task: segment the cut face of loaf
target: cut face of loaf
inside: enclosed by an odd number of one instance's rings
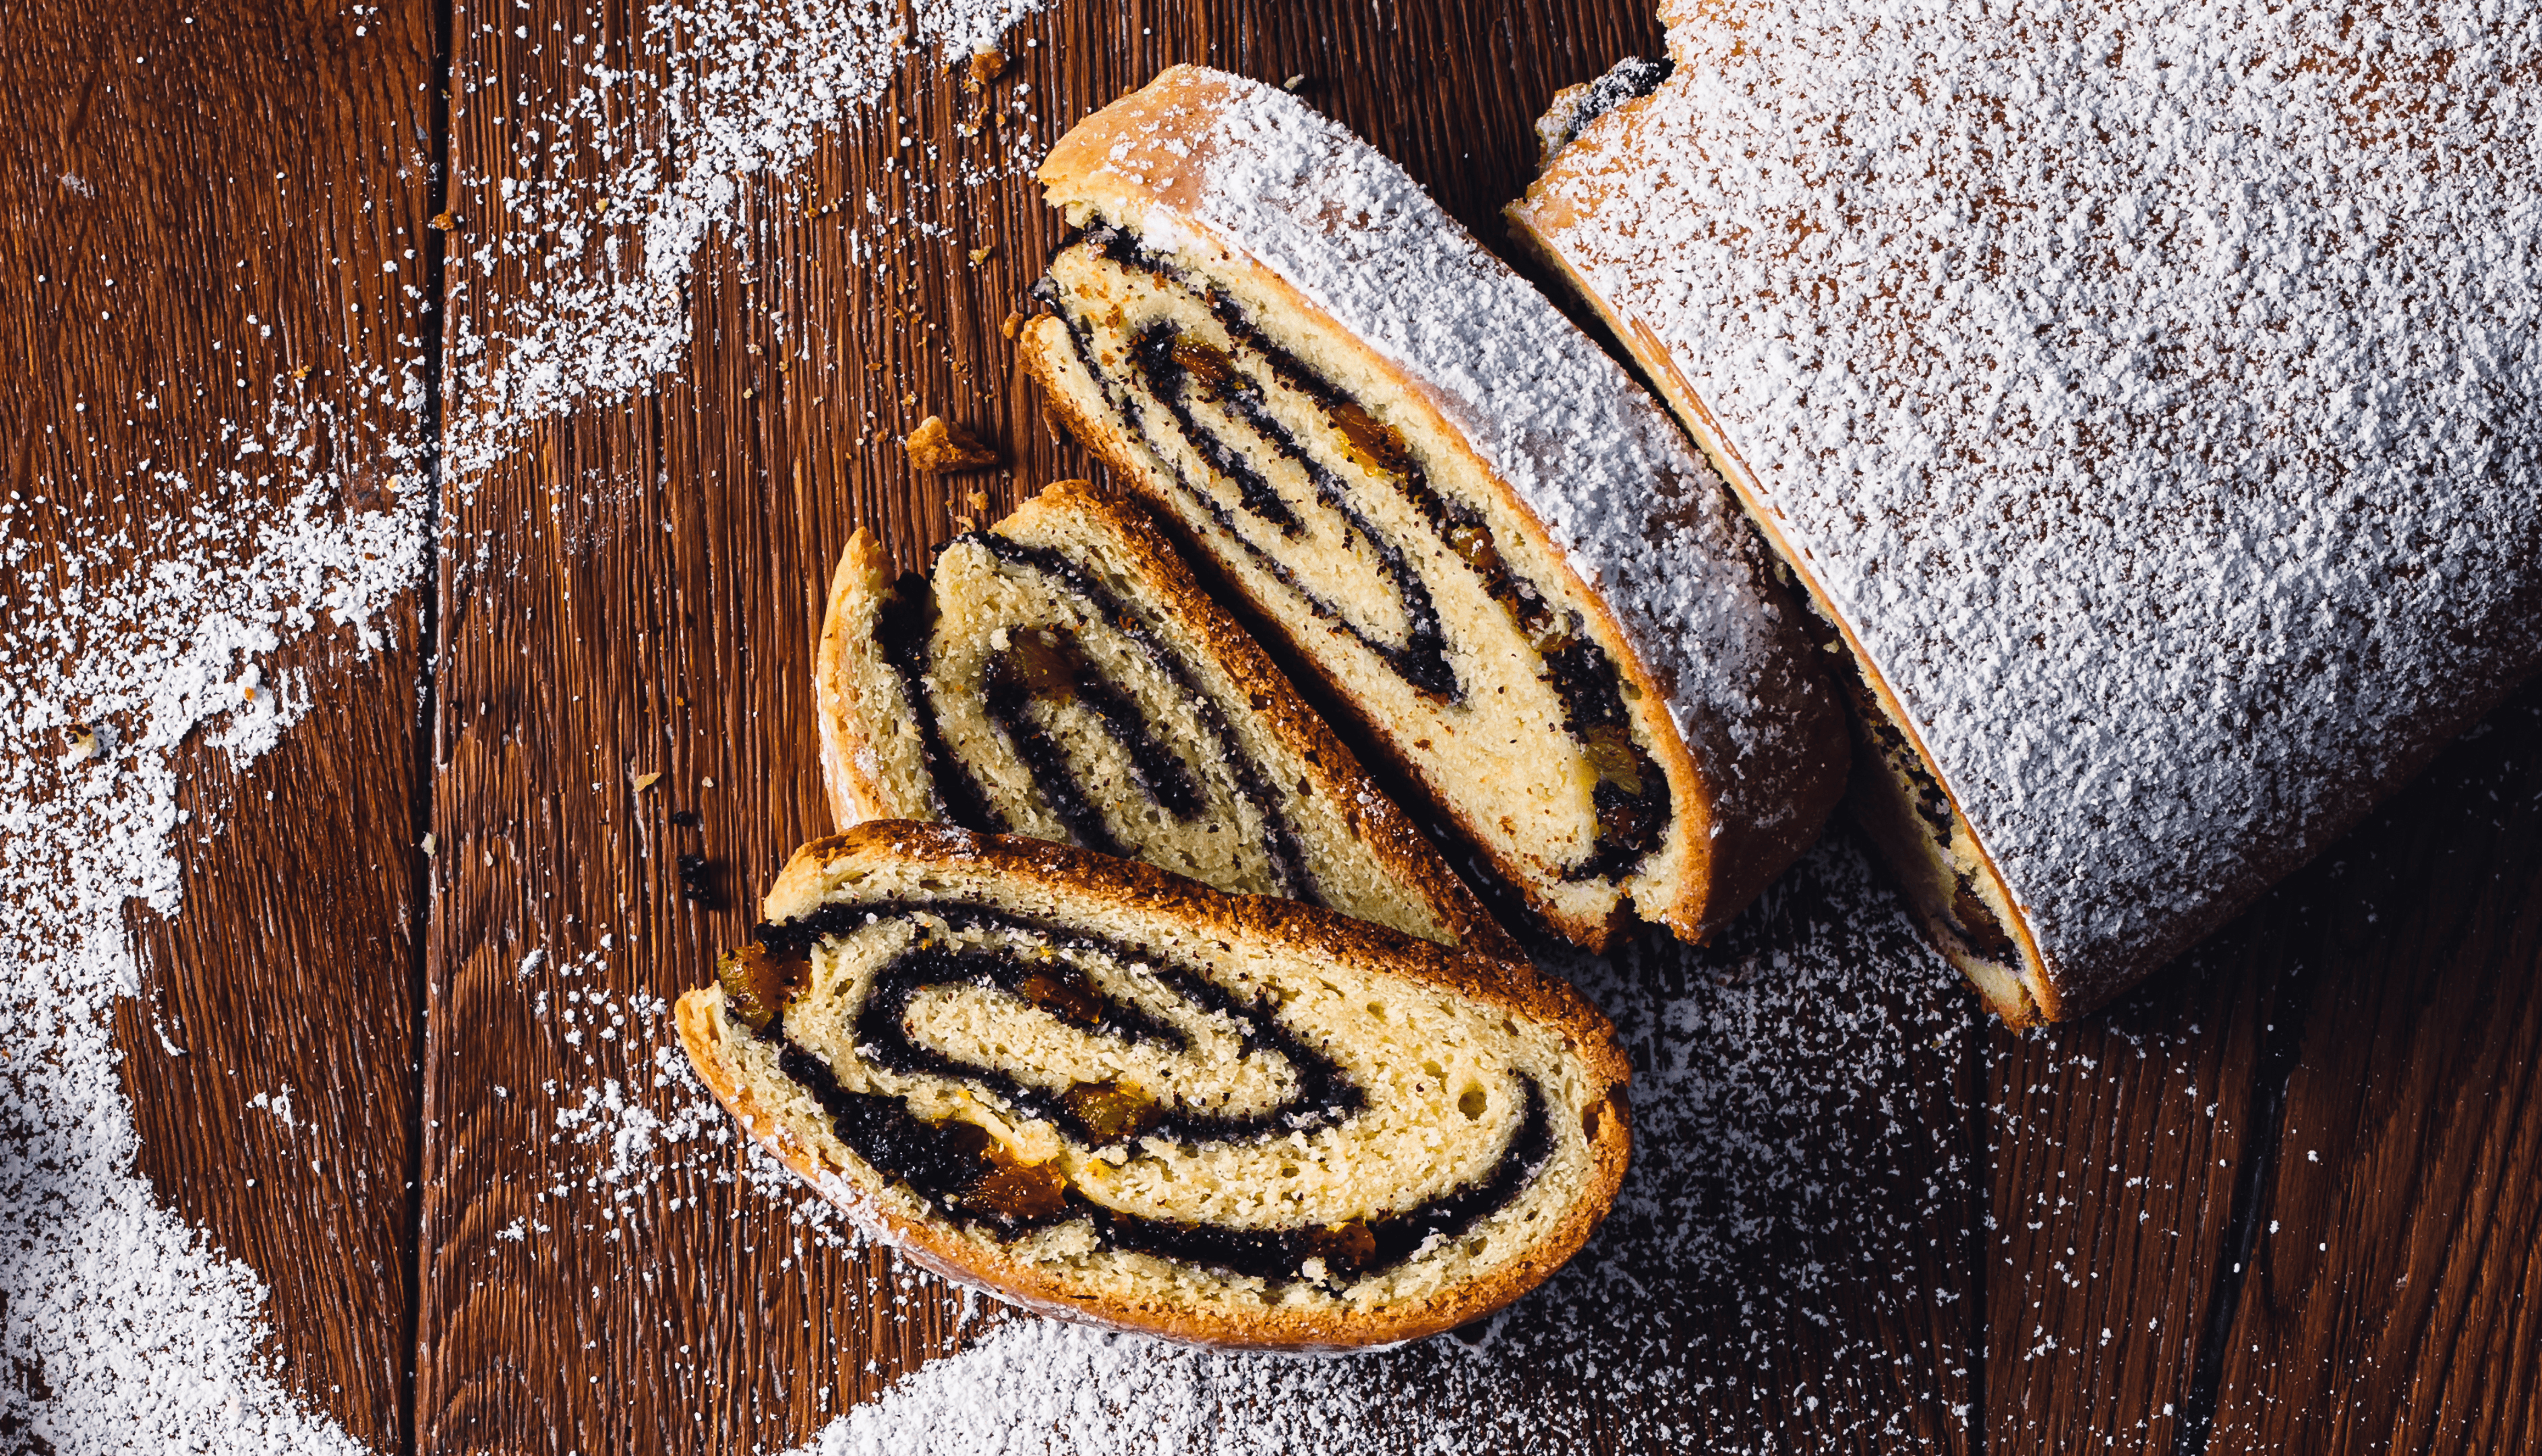
[[[1352,394],[1274,340],[1215,285],[1148,253],[1124,230],[1098,225],[1054,258],[1047,292],[1059,315],[1035,325],[1035,370],[1113,425],[1114,452],[1255,607],[1334,682],[1346,699],[1559,927],[1595,940],[1636,879],[1661,887],[1682,876],[1688,845],[1675,828],[1677,795],[1660,758],[1675,746],[1664,716],[1619,666],[1619,644],[1602,613],[1549,560],[1513,513],[1447,449],[1420,450],[1384,419],[1402,413],[1405,392],[1368,385]]]
[[[1123,1328],[1215,1345],[1339,1349],[1417,1338],[1476,1318],[1532,1289],[1578,1249],[1611,1202],[1627,1154],[1623,1062],[1605,1020],[1575,993],[1519,963],[1486,962],[1289,902],[1225,896],[1142,866],[1025,838],[985,838],[938,827],[878,822],[799,850],[769,895],[757,944],[726,958],[716,985],[683,997],[677,1015],[689,1056],[745,1127],[865,1225],[934,1269],[1034,1307]]]
[[[2008,927],[2019,923],[2005,889],[1953,797],[1941,786],[1886,688],[1856,664],[1848,664],[1863,764],[1853,777],[1848,803],[1903,888],[1909,910],[1932,944],[2008,1023],[2021,1027],[2040,1019],[2040,999],[2029,987],[2046,982],[2035,954]]]
[[[1014,833],[1145,861],[1232,893],[1273,895],[1322,906],[1434,941],[1509,953],[1506,935],[1239,628],[1206,598],[1138,508],[1103,499],[1082,481],[1055,483],[991,531],[958,538],[941,551],[929,577],[891,579],[881,550],[860,532],[836,572],[815,676],[825,770],[842,828],[868,819],[934,820],[984,833]]]
[[[1600,948],[1628,907],[1696,938],[1740,909],[1816,832],[1842,779],[1839,717],[1716,480],[1648,400],[1546,303],[1475,247],[1388,162],[1280,94],[1186,66],[1085,122],[1057,148],[1042,178],[1078,231],[1052,261],[1023,352],[1061,418],[1159,511],[1249,608],[1331,686],[1362,727],[1558,932]],[[1305,225],[1264,198],[1294,196],[1298,178],[1354,199]],[[1374,253],[1407,276],[1375,279]]]

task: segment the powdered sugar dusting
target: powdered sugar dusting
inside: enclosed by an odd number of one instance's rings
[[[2089,1004],[2178,949],[2362,813],[2363,805],[2542,658],[2542,170],[2533,145],[2542,29],[2525,13],[2431,0],[2389,10],[2233,2],[2185,10],[2151,1],[2000,7],[1812,3],[1678,8],[1676,75],[1653,100],[1593,124],[1526,207],[1550,244],[1627,323],[1648,329],[1715,418],[1780,529],[1889,682],[2025,912],[2069,1001]]]
[[[667,1175],[680,1168],[721,1184],[735,1181],[732,1147],[741,1146],[739,1177],[794,1205],[794,1222],[816,1228],[843,1245],[856,1242],[853,1230],[834,1207],[817,1200],[797,1198],[792,1174],[755,1140],[736,1137],[730,1119],[700,1082],[673,1035],[669,1004],[658,996],[611,988],[603,951],[553,964],[536,950],[523,960],[520,974],[532,1022],[562,1044],[556,1059],[592,1070],[595,1080],[577,1085],[551,1078],[536,1088],[494,1087],[497,1101],[520,1100],[526,1111],[529,1136],[587,1149],[583,1174],[533,1192],[532,1202],[569,1225],[588,1212],[611,1239],[623,1235],[620,1219],[638,1210]],[[632,1060],[646,1072],[628,1081],[596,1073],[627,1055],[607,1048],[612,1043],[645,1050]],[[540,1222],[527,1232],[550,1234],[554,1226]],[[675,1197],[663,1205],[674,1212],[682,1205]]]
[[[631,53],[620,53],[598,23],[588,33],[514,36],[575,55],[587,88],[534,111],[500,175],[460,176],[452,189],[477,213],[452,248],[448,283],[453,321],[447,470],[459,489],[501,457],[521,425],[633,393],[685,358],[692,316],[686,296],[698,251],[748,204],[753,183],[797,167],[850,111],[878,95],[908,55],[925,47],[955,57],[992,44],[1009,24],[1042,8],[1039,0],[789,0],[751,7],[655,3]],[[454,97],[454,124],[466,125],[480,91],[506,83],[491,66]],[[488,284],[507,261],[527,276],[502,282],[483,321],[464,296]],[[496,38],[517,23],[511,10],[491,7],[475,24]],[[1016,127],[1008,142],[1020,153],[1030,140]],[[911,165],[912,158],[891,156],[887,171]]]
[[[382,646],[381,615],[412,581],[421,555],[420,490],[387,511],[345,511],[345,480],[329,466],[353,426],[325,406],[283,405],[260,421],[224,425],[218,466],[187,472],[146,463],[107,487],[193,506],[148,519],[148,540],[121,531],[59,542],[61,590],[0,610],[0,878],[18,889],[0,938],[0,1288],[7,1296],[0,1354],[19,1377],[0,1382],[0,1429],[55,1452],[355,1449],[347,1435],[284,1392],[264,1354],[260,1281],[162,1206],[136,1169],[137,1144],[110,1035],[109,1004],[141,988],[123,917],[129,902],[166,916],[180,910],[179,838],[209,833],[179,807],[185,744],[197,735],[241,763],[272,746],[321,690],[262,665],[291,639],[329,626],[359,652]],[[21,521],[51,504],[78,511],[94,500],[16,499],[0,504],[0,572],[22,580],[38,575],[38,534]],[[415,461],[414,440],[372,440],[360,454],[395,465]],[[280,1085],[250,1104],[292,1127],[291,1088]],[[413,402],[412,383],[377,374],[360,391]],[[37,476],[39,491],[72,488]],[[277,379],[268,398],[294,397]]]

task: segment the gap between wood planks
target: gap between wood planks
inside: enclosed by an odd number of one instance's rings
[[[424,735],[413,760],[414,843],[428,842],[434,832],[433,776],[440,739],[440,555],[443,468],[442,426],[446,325],[445,262],[451,230],[448,224],[451,123],[449,88],[455,47],[454,0],[432,0],[432,56],[427,95],[429,169],[426,180],[426,224],[422,240],[424,312],[419,330],[425,355],[420,423],[424,500],[418,622],[423,675],[415,712]],[[411,1277],[400,1337],[405,1356],[399,1378],[399,1456],[413,1456],[418,1447],[417,1377],[423,1279],[430,1276],[422,1240],[424,1139],[430,1123],[425,1105],[432,1051],[429,1016],[431,925],[440,909],[433,888],[434,857],[416,856],[411,974],[412,1118],[407,1149],[407,1191],[403,1237]]]
[[[2226,1228],[2215,1253],[2206,1328],[2201,1333],[2190,1381],[2170,1456],[2203,1456],[2212,1435],[2220,1394],[2221,1378],[2263,1213],[2273,1202],[2275,1176],[2286,1120],[2289,1084],[2301,1058],[2313,984],[2325,977],[2294,965],[2280,972],[2261,1056],[2253,1069],[2251,1099],[2256,1146],[2244,1154],[2236,1175]]]

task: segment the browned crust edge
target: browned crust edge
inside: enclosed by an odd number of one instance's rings
[[[1033,512],[1066,512],[1107,528],[1141,574],[1141,587],[1161,601],[1167,614],[1209,653],[1233,682],[1249,685],[1262,703],[1252,714],[1281,745],[1302,762],[1315,791],[1326,798],[1393,879],[1415,892],[1462,948],[1501,959],[1524,959],[1524,953],[1398,807],[1379,789],[1349,750],[1305,700],[1260,645],[1207,592],[1144,509],[1102,495],[1086,480],[1056,480],[993,529],[1030,525]]]
[[[901,1217],[854,1191],[758,1106],[720,1047],[725,1031],[710,989],[683,994],[674,1015],[685,1051],[710,1089],[750,1134],[875,1237],[931,1271],[1044,1313],[1107,1328],[1216,1347],[1343,1353],[1436,1335],[1497,1310],[1532,1290],[1576,1254],[1610,1208],[1629,1158],[1628,1064],[1605,1016],[1575,990],[1523,962],[1497,963],[1290,902],[1262,897],[1229,897],[1152,867],[1017,837],[980,837],[946,826],[876,820],[804,845],[791,857],[765,898],[764,912],[774,921],[820,904],[818,881],[825,866],[847,859],[914,862],[1009,886],[1022,881],[1051,894],[1091,899],[1114,909],[1177,919],[1198,930],[1272,942],[1294,953],[1382,962],[1388,973],[1544,1021],[1571,1034],[1593,1085],[1604,1085],[1607,1114],[1593,1142],[1586,1188],[1528,1257],[1488,1276],[1404,1308],[1364,1315],[1283,1310],[1233,1320],[1076,1293],[1067,1282],[1031,1265],[979,1252],[933,1223]]]
[[[1781,833],[1722,813],[1729,754],[1698,756],[1666,709],[1642,715],[1673,784],[1677,832],[1685,839],[1679,891],[1666,905],[1650,907],[1626,891],[1625,901],[1683,939],[1701,942],[1740,911],[1817,839],[1843,794],[1852,749],[1833,691],[1810,692],[1807,645],[1794,620],[1785,622],[1779,669],[1752,686],[1791,731],[1778,764],[1757,770],[1758,796],[1778,796],[1795,808]],[[1188,217],[1196,168],[1171,168],[1131,182],[1108,165],[1119,146],[1200,145],[1193,129],[1223,102],[1227,83],[1216,73],[1186,65],[1169,68],[1145,87],[1082,120],[1057,143],[1037,175],[1052,197],[1099,203],[1102,189],[1084,185],[1099,171],[1118,193]],[[1414,781],[1558,934],[1596,952],[1607,949],[1624,916],[1624,905],[1599,919],[1560,912],[1541,899],[1527,876],[1499,860],[1453,795],[1431,784],[1391,748],[1383,725],[1363,705],[1335,688],[1401,776]],[[1108,421],[1091,422],[1059,391],[1057,370],[1076,367],[1073,348],[1050,334],[1064,325],[1037,318],[1018,342],[1025,368],[1044,389],[1050,413],[1143,495],[1155,500],[1158,491]],[[1605,599],[1584,581],[1529,503],[1468,448],[1466,457],[1536,539],[1546,558],[1605,624],[1626,678],[1654,703],[1672,701],[1643,662],[1637,643]],[[1301,315],[1332,320],[1305,296],[1232,247],[1237,264]],[[1369,361],[1418,399],[1432,398],[1427,385],[1372,351]],[[1253,602],[1256,616],[1277,622],[1262,603]],[[1462,444],[1462,432],[1450,426],[1445,433]]]
[[[2013,928],[2026,964],[2020,986],[2027,993],[2017,1002],[1989,994],[1943,938],[1925,927],[1928,940],[1979,992],[1989,1008],[2014,1029],[2070,1018],[2091,1009],[2064,1002],[2056,974],[2041,953],[2029,922],[2029,910],[2012,895],[1976,826],[1961,810],[1960,795],[1938,765],[1850,621],[1836,610],[1803,557],[1791,547],[1757,480],[1652,330],[1624,315],[1574,266],[1552,241],[1564,223],[1540,216],[1532,206],[1547,186],[1541,175],[1525,195],[1503,209],[1512,234],[1588,304],[1642,367],[1698,446],[1710,457],[1752,520],[1839,635],[1864,680],[1970,829],[1982,865],[2015,912]],[[1599,119],[1601,124],[1621,124],[1616,118],[1639,110],[1639,101]]]
[[[893,589],[889,554],[861,528],[852,536],[833,572],[814,660],[813,689],[819,763],[834,824],[843,829],[866,820],[910,813],[894,805],[882,784],[862,768],[871,745],[863,730],[867,721],[892,718],[896,713],[871,713],[863,705],[860,685],[846,660],[860,598],[878,598]],[[897,704],[896,712],[906,712],[907,704]]]

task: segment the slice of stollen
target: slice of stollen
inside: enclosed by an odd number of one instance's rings
[[[1329,908],[1434,941],[1515,956],[1506,934],[1243,631],[1204,594],[1143,512],[1075,480],[1054,483],[995,527],[948,543],[926,577],[892,578],[880,547],[860,531],[849,544],[834,578],[814,674],[823,764],[839,826],[874,819],[936,820],[983,833],[1016,833],[1145,861],[1233,893],[1276,895]]]
[[[1526,966],[1458,953],[1289,900],[1225,896],[1153,868],[1039,840],[880,820],[800,849],[770,890],[756,943],[724,958],[716,984],[682,997],[676,1017],[687,1052],[714,1093],[753,1134],[869,1230],[929,1268],[1036,1309],[1113,1327],[1219,1346],[1340,1351],[1419,1338],[1489,1313],[1539,1283],[1580,1248],[1609,1206],[1627,1161],[1626,1063],[1604,1017],[1568,986]]]
[[[1815,837],[1841,790],[1846,752],[1840,707],[1797,631],[1798,616],[1717,477],[1654,401],[1548,302],[1471,240],[1395,165],[1281,91],[1186,65],[1084,120],[1056,146],[1040,177],[1074,230],[1037,291],[1049,310],[1022,333],[1023,355],[1062,421],[1143,496],[1260,620],[1330,685],[1363,731],[1557,931],[1595,949],[1632,912],[1698,939],[1736,913]]]

